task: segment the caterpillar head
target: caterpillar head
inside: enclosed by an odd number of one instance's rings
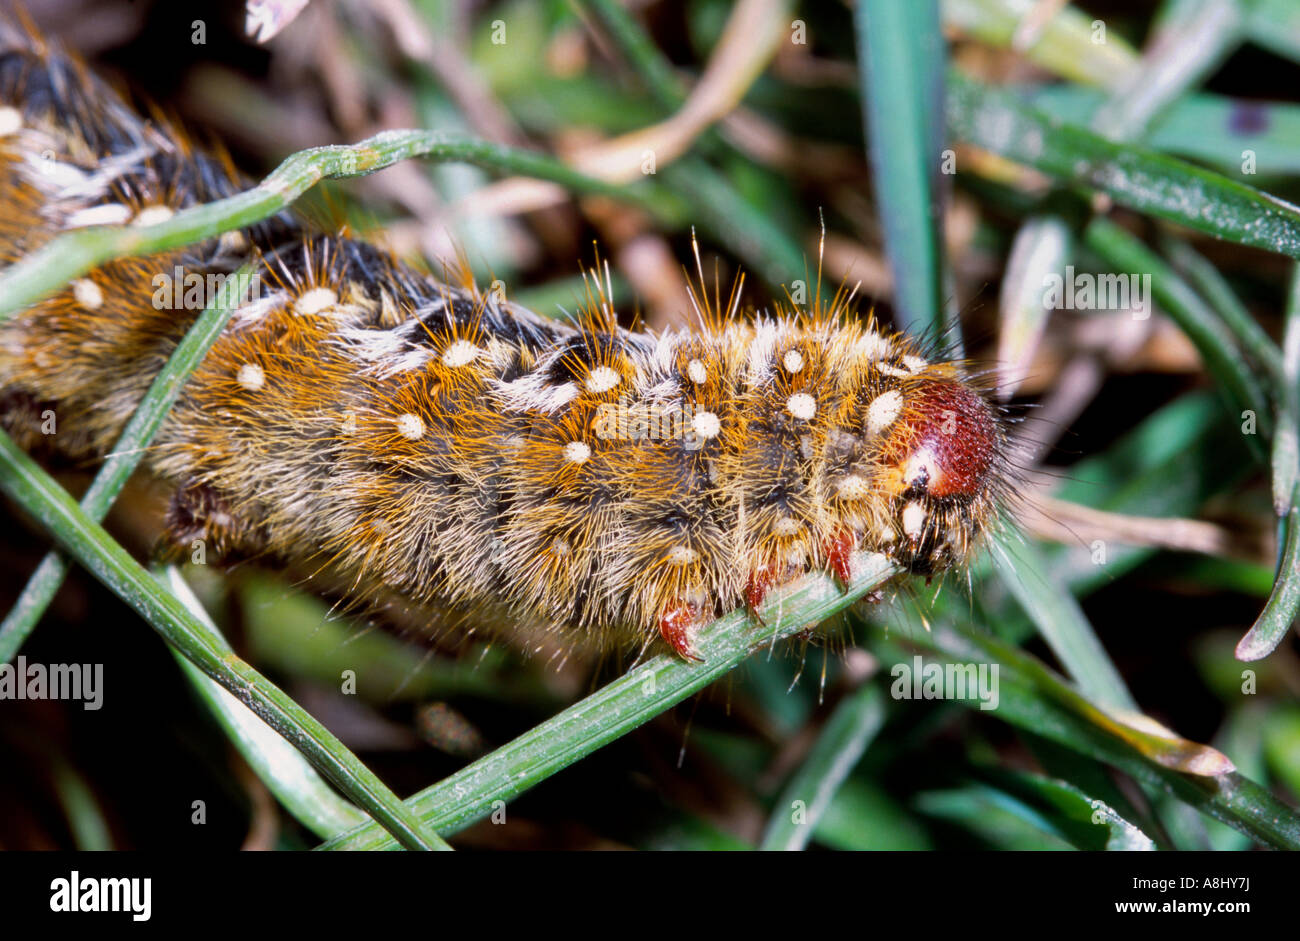
[[[1004,486],[1002,474],[1004,435],[997,413],[981,392],[947,365],[924,369],[899,391],[902,403],[897,420],[891,423],[880,444],[878,454],[883,490],[888,496],[889,520],[883,525],[892,531],[891,548],[894,559],[917,575],[937,574],[969,558],[996,517]]]

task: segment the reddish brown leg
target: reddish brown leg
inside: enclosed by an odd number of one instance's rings
[[[834,536],[827,540],[823,547],[823,551],[826,557],[828,566],[843,586],[848,586],[852,579],[851,562],[852,553],[856,550],[857,540],[855,535],[850,529],[840,529]]]
[[[773,565],[762,565],[751,571],[745,590],[746,605],[751,616],[760,624],[765,624],[758,610],[767,594],[776,581],[776,575]]]
[[[694,651],[693,635],[698,625],[700,610],[697,605],[687,602],[678,602],[661,611],[658,618],[659,630],[664,639],[682,658],[697,662],[703,661]]]

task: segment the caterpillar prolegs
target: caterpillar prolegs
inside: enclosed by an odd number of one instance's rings
[[[847,577],[854,548],[882,552],[913,574],[929,576],[967,565],[995,517],[1005,483],[1004,433],[997,412],[959,363],[928,360],[916,342],[852,315],[853,295],[742,316],[738,291],[723,305],[696,293],[697,328],[654,333],[622,329],[596,274],[587,306],[573,324],[547,320],[460,275],[437,280],[350,236],[320,233],[291,213],[179,252],[106,264],[0,326],[0,383],[4,428],[26,447],[52,443],[63,456],[88,463],[104,455],[196,313],[175,292],[159,294],[159,278],[220,275],[250,261],[263,290],[241,307],[181,395],[144,462],[173,492],[164,543],[185,552],[196,539],[222,558],[275,558],[341,586],[356,602],[436,611],[451,630],[505,624],[597,650],[638,650],[658,637],[690,657],[695,633],[716,614],[745,603],[755,610],[770,587],[813,566]],[[63,230],[88,225],[149,220],[247,188],[228,162],[199,152],[163,121],[146,123],[83,67],[25,32],[5,26],[0,33],[0,263],[10,264]],[[38,416],[55,409],[59,434],[43,441]]]

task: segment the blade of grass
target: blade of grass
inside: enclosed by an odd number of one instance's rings
[[[870,647],[883,658],[908,656],[917,646],[958,662],[983,661],[1000,665],[999,702],[992,715],[1094,759],[1116,767],[1145,786],[1161,793],[1168,792],[1209,816],[1269,846],[1300,850],[1300,815],[1260,787],[1234,771],[1213,775],[1183,773],[1152,758],[1120,734],[1112,721],[1094,722],[1086,713],[1101,714],[1028,654],[995,640],[979,629],[936,623],[931,634],[920,629],[908,631],[905,640],[896,628],[887,635],[878,627],[869,633]],[[962,705],[979,710],[979,701],[963,700]]]
[[[97,579],[143,616],[165,640],[293,743],[331,781],[409,849],[450,848],[433,833],[426,830],[387,787],[328,730],[253,667],[213,643],[203,627],[176,598],[161,588],[149,575],[102,527],[88,519],[68,494],[3,432],[0,430],[0,490],[39,519],[62,547]]]
[[[1232,332],[1238,345],[1266,372],[1271,388],[1281,390],[1285,383],[1280,350],[1242,303],[1217,268],[1185,241],[1163,233],[1159,242],[1164,253],[1187,278],[1191,285],[1209,304],[1220,319]]]
[[[1300,480],[1300,264],[1293,269],[1287,305],[1278,400],[1278,418],[1271,463],[1275,514],[1280,518],[1286,518],[1293,505],[1293,493]]]
[[[1006,540],[996,540],[991,548],[1003,563],[997,568],[1000,578],[1033,621],[1055,655],[1086,696],[1102,705],[1136,711],[1138,706],[1076,600],[1065,588],[1054,583],[1045,567],[1038,564],[1035,552],[1027,547],[1023,550]]]
[[[1278,54],[1300,62],[1300,7],[1291,0],[1253,0],[1247,7],[1246,31],[1253,41]]]
[[[753,653],[845,609],[854,601],[899,573],[883,556],[859,553],[855,560],[854,578],[847,592],[841,592],[831,577],[816,572],[773,594],[760,613],[769,627],[760,627],[743,611],[732,612],[700,631],[696,646],[703,662],[695,665],[666,654],[656,655],[603,688],[450,777],[410,798],[407,805],[431,828],[447,836],[490,814],[495,801],[508,800],[640,725],[728,673]],[[390,849],[392,840],[371,822],[322,845],[322,849]]]
[[[1229,176],[1243,173],[1243,152],[1253,153],[1256,174],[1294,174],[1300,170],[1300,106],[1288,102],[1244,100],[1208,93],[1193,93],[1177,99],[1154,119],[1143,142],[1149,148],[1207,163]],[[1104,98],[1102,92],[1075,86],[1060,85],[1042,86],[1019,86],[1016,91],[1035,107],[1067,124],[1085,125]]]
[[[1087,795],[1102,802],[1151,838],[1159,849],[1174,849],[1178,847],[1145,801],[1141,809],[1118,787],[1113,775],[1106,768],[1089,758],[1022,729],[1021,736],[1047,775],[1058,780],[1066,781]],[[1235,831],[1231,831],[1236,838],[1246,839]]]
[[[886,251],[894,278],[894,312],[899,328],[914,334],[940,335],[945,324],[942,237],[943,208],[940,187],[944,128],[942,122],[944,45],[940,27],[937,0],[916,0],[903,4],[888,0],[860,0],[855,9],[860,85],[875,195],[884,231]]]
[[[1276,581],[1263,610],[1254,624],[1237,645],[1235,655],[1241,661],[1254,661],[1264,658],[1275,650],[1300,615],[1300,485],[1292,493],[1292,505],[1284,526],[1285,536]]]
[[[1061,217],[1041,214],[1026,221],[1016,235],[1005,267],[998,305],[999,337],[998,341],[999,397],[1010,398],[1023,380],[1044,333],[1051,313],[1045,302],[1044,286],[1052,275],[1064,278],[1066,265],[1072,249],[1071,231]]]
[[[140,462],[150,442],[175,402],[186,381],[224,329],[233,311],[241,301],[251,268],[246,265],[225,280],[217,294],[196,320],[153,382],[125,427],[118,441],[80,501],[81,510],[95,523],[102,522],[113,502]],[[63,582],[69,567],[68,558],[57,550],[51,550],[41,561],[0,628],[0,663],[10,662],[41,618]]]
[[[810,752],[777,800],[760,848],[766,850],[801,850],[806,846],[841,785],[856,765],[884,722],[884,696],[878,685],[866,684],[844,699],[835,709]],[[792,811],[798,805],[799,821]]]
[[[286,208],[314,184],[326,179],[341,179],[370,173],[410,158],[466,162],[485,168],[525,175],[556,182],[576,193],[605,196],[638,206],[666,225],[683,221],[689,214],[689,207],[677,196],[647,181],[623,187],[586,176],[545,155],[479,141],[454,138],[440,132],[413,130],[387,130],[357,144],[316,147],[290,156],[259,185],[229,198],[183,210],[165,221],[149,226],[97,226],[64,233],[0,273],[0,317],[33,303],[99,264],[128,255],[142,255],[184,246],[231,230],[246,227]]]
[[[367,818],[357,807],[340,798],[296,748],[248,708],[173,648],[172,653],[196,692],[253,770],[297,820],[321,838],[328,838],[364,823]],[[233,655],[232,649],[176,567],[170,565],[153,571],[154,578],[183,604],[204,629],[211,645]]]
[[[814,838],[819,845],[832,849],[851,850],[929,850],[935,848],[920,822],[905,807],[901,806],[876,782],[865,778],[859,770],[840,786],[817,826]]]
[[[1157,849],[1155,842],[1137,826],[1123,817],[1117,809],[1069,782],[1050,779],[1041,775],[1017,771],[1005,772],[994,770],[988,775],[999,791],[1009,794],[1037,812],[1040,818],[1050,823],[1051,831],[1081,850],[1150,851]]]
[[[1145,50],[1136,68],[1128,71],[1112,88],[1112,95],[1096,112],[1090,124],[1093,129],[1117,141],[1132,140],[1144,135],[1147,125],[1156,114],[1215,69],[1241,41],[1242,16],[1237,0],[1198,0],[1183,7],[1163,25],[1152,44]]]
[[[1271,429],[1272,421],[1264,391],[1238,349],[1233,334],[1212,310],[1173,269],[1135,237],[1113,222],[1100,217],[1093,220],[1085,231],[1084,240],[1114,271],[1150,274],[1152,290],[1156,299],[1192,342],[1208,368],[1225,392],[1235,416],[1248,409],[1255,413],[1260,431],[1267,435]],[[1263,458],[1263,449],[1256,435],[1247,435],[1247,443]]]
[[[1016,48],[1031,62],[1071,81],[1105,87],[1110,87],[1120,82],[1135,65],[1138,52],[1120,35],[1106,34],[1104,42],[1098,42],[1092,17],[1068,5],[1058,10],[1029,37],[1022,32],[1027,4],[1018,0],[944,0],[942,7],[944,24],[984,43],[1002,48]]]
[[[659,174],[670,190],[684,198],[692,208],[700,228],[718,240],[746,262],[769,286],[787,285],[804,274],[804,257],[798,243],[739,193],[728,179],[701,158],[686,156],[660,169]],[[687,100],[687,90],[677,78],[668,59],[659,51],[627,9],[612,0],[587,0],[582,4],[608,32],[666,114],[678,110]],[[699,142],[706,150],[733,153],[713,128],[700,135]]]
[[[1073,186],[1107,193],[1120,205],[1203,232],[1223,240],[1300,258],[1300,208],[1269,194],[1190,163],[1130,144],[1120,145],[1088,130],[1062,123],[1004,91],[994,89],[951,69],[946,111],[953,136],[1005,158],[1030,166]]]
[[[982,784],[958,788],[921,791],[912,797],[911,803],[918,812],[968,830],[991,850],[1022,852],[1060,851],[1073,848],[1064,834],[1040,810],[1005,792]]]
[[[113,849],[113,843],[108,823],[91,787],[74,768],[60,757],[52,756],[51,777],[54,791],[64,811],[77,851],[109,851]]]
[[[1169,16],[1134,67],[1125,70],[1116,81],[1108,85],[1110,91],[1088,120],[1092,129],[1119,143],[1144,137],[1152,119],[1202,78],[1240,43],[1240,19],[1235,0],[1194,0]],[[1050,251],[1051,230],[1039,224],[1036,216],[1023,224],[1016,241],[1033,238],[1025,252],[1034,256]],[[1009,290],[1019,294],[1042,288],[1042,281],[1019,284],[1011,280]],[[1023,278],[1033,276],[1033,270],[1009,271],[1008,276],[1014,273]],[[1045,241],[1041,247],[1036,244],[1037,239]]]

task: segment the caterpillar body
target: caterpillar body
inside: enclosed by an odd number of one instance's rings
[[[87,463],[104,456],[196,313],[172,302],[154,304],[158,273],[222,274],[251,259],[266,291],[242,305],[187,385],[144,461],[172,491],[163,544],[186,554],[197,539],[215,556],[275,558],[331,581],[360,603],[433,612],[454,631],[502,624],[597,650],[639,650],[659,638],[691,657],[695,633],[715,615],[745,603],[755,610],[770,587],[813,566],[847,577],[854,548],[882,552],[912,573],[927,576],[965,566],[995,518],[1006,484],[1003,424],[983,391],[958,363],[928,360],[916,342],[850,315],[853,295],[742,318],[737,292],[723,305],[695,293],[699,326],[655,334],[621,328],[596,275],[588,304],[576,324],[547,320],[460,276],[433,278],[350,236],[321,233],[288,211],[255,226],[181,251],[108,263],[0,325],[0,382],[4,427],[21,444]],[[165,121],[145,122],[79,63],[24,30],[0,26],[0,264],[10,264],[62,231],[84,225],[149,221],[247,187],[227,161],[196,151]],[[40,415],[49,408],[58,415],[58,435],[40,435]]]

